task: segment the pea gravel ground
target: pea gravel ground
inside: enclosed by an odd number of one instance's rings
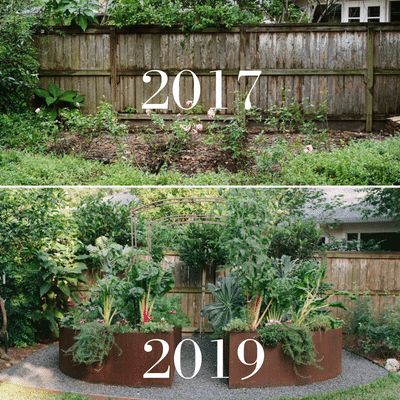
[[[269,399],[283,397],[301,397],[307,395],[334,391],[345,388],[367,384],[373,380],[386,375],[386,370],[360,357],[343,350],[343,371],[342,375],[334,379],[321,383],[304,386],[291,387],[241,389],[229,389],[225,380],[210,378],[216,374],[216,364],[215,343],[210,343],[209,338],[195,338],[202,350],[203,362],[202,367],[198,375],[191,380],[185,380],[175,373],[175,379],[172,388],[134,388],[119,386],[100,385],[85,383],[71,378],[58,371],[58,344],[52,345],[36,352],[25,360],[0,374],[0,381],[4,381],[39,388],[86,394],[100,395],[149,400],[205,400],[210,399],[247,400]],[[193,371],[193,346],[185,342],[182,349],[182,359],[183,373],[190,376]]]

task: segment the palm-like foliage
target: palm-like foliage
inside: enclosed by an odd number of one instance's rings
[[[213,328],[215,333],[221,333],[223,327],[227,324],[234,318],[238,317],[244,305],[244,299],[239,285],[233,277],[229,276],[221,281],[218,286],[211,284],[208,285],[208,290],[213,294],[215,301],[214,303],[206,305],[201,312],[201,316],[207,316]]]

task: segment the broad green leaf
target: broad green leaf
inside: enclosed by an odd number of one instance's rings
[[[76,102],[76,92],[74,91],[64,91],[59,98],[60,101],[69,102],[67,103],[72,103]]]
[[[79,15],[77,19],[77,23],[84,32],[87,28],[88,24],[88,20],[85,16],[81,15]]]
[[[36,88],[34,91],[35,95],[38,95],[36,96],[44,98],[48,97],[48,91],[44,89],[40,88]]]
[[[51,283],[47,282],[43,284],[40,288],[40,297],[44,296],[49,291],[51,287]]]
[[[62,94],[62,90],[55,84],[54,83],[50,83],[48,87],[49,94],[50,93],[53,97],[57,98]]]
[[[57,100],[57,98],[48,96],[45,100],[47,105],[50,106],[54,104]]]

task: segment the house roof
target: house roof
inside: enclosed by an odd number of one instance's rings
[[[360,223],[383,222],[390,222],[394,220],[385,216],[374,216],[364,217],[364,211],[369,208],[372,212],[373,210],[372,206],[368,206],[362,203],[367,194],[367,190],[363,189],[336,187],[332,187],[328,188],[324,188],[323,190],[325,197],[325,203],[315,208],[311,208],[311,206],[306,207],[305,214],[306,216],[314,219],[321,224],[348,223]],[[332,205],[332,209],[326,209],[325,205]]]
[[[133,203],[139,203],[140,201],[138,197],[132,194],[128,191],[124,191],[122,192],[118,192],[108,196],[107,196],[102,199],[106,202],[109,202],[115,205],[124,206],[129,205]]]

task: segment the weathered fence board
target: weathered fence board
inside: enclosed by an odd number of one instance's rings
[[[215,105],[215,76],[208,73],[213,70],[223,69],[223,100],[229,114],[233,111],[234,91],[248,89],[254,80],[245,78],[238,83],[237,75],[240,69],[262,69],[262,75],[257,84],[252,99],[256,107],[265,108],[281,102],[284,90],[299,101],[307,99],[314,105],[328,100],[330,120],[363,122],[370,131],[372,123],[400,113],[400,25],[386,24],[310,25],[267,25],[256,27],[244,27],[221,32],[211,30],[184,35],[177,30],[152,27],[139,27],[119,30],[109,27],[91,28],[84,33],[67,27],[59,34],[38,34],[36,39],[39,53],[41,83],[45,86],[52,81],[67,89],[75,89],[86,95],[85,110],[93,113],[102,99],[113,102],[116,109],[121,112],[129,108],[134,108],[138,114],[143,114],[142,105],[157,89],[160,79],[154,78],[150,84],[143,83],[142,77],[145,72],[152,69],[161,69],[170,76],[168,87],[152,102],[161,102],[170,97],[168,113],[178,113],[179,109],[172,100],[172,79],[181,69],[190,69],[199,76],[202,91],[200,103],[204,111]],[[181,104],[192,97],[192,77],[185,76],[181,83]]]
[[[375,313],[381,313],[389,305],[394,305],[400,294],[400,253],[383,253],[379,252],[375,253],[365,252],[328,252],[325,257],[327,265],[327,280],[333,283],[336,289],[354,292],[361,295],[366,294],[371,296],[373,306]],[[353,302],[340,298],[351,308]]]
[[[179,255],[175,253],[167,253],[164,258],[163,262],[164,266],[172,268],[175,280],[175,287],[171,293],[180,295],[181,299],[182,308],[190,320],[190,326],[184,328],[184,332],[188,333],[197,330],[210,331],[210,327],[205,320],[201,324],[200,312],[203,306],[212,302],[213,300],[212,296],[207,290],[208,283],[216,284],[216,279],[219,274],[213,268],[206,268],[205,273],[205,284],[203,287],[202,271],[191,268],[184,264],[180,259]]]
[[[371,296],[374,311],[378,314],[385,310],[389,305],[393,305],[400,297],[400,253],[344,252],[328,252],[323,256],[327,266],[327,281],[333,283],[335,289],[349,291],[360,295],[367,294]],[[176,252],[165,255],[164,263],[173,269],[176,287],[173,292],[181,296],[183,310],[190,318],[191,326],[185,328],[184,332],[189,333],[200,328],[200,311],[202,307],[202,296],[201,271],[196,271],[184,265]],[[220,275],[214,271],[208,271],[206,281],[208,283],[215,283]],[[204,305],[213,301],[211,294],[204,290]],[[337,297],[350,308],[355,304],[346,298]],[[210,325],[204,324],[206,330],[210,329]],[[346,315],[339,311],[338,316]]]

